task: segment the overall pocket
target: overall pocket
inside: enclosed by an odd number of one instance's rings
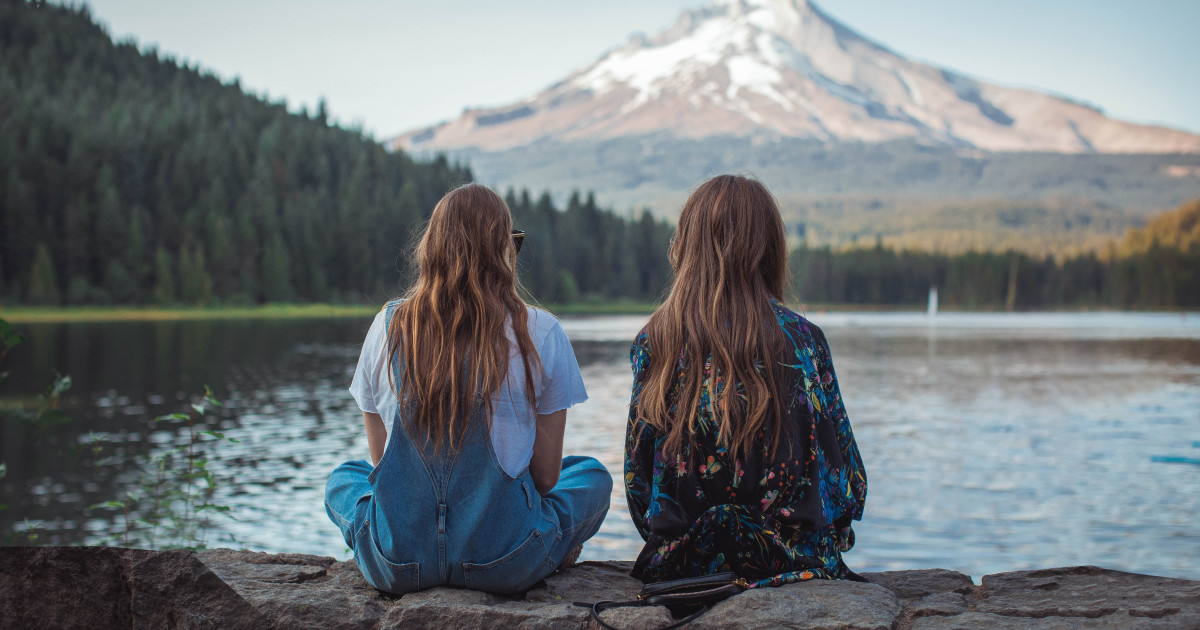
[[[404,563],[393,563],[383,553],[371,532],[370,522],[368,519],[356,534],[354,555],[355,561],[367,582],[379,590],[395,594],[401,594],[419,590],[420,566],[418,562]]]
[[[526,590],[550,573],[553,569],[542,532],[534,530],[518,547],[497,560],[485,564],[463,563],[465,588],[500,594],[513,594]]]

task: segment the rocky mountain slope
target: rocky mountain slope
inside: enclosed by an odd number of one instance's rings
[[[1076,153],[1200,153],[1200,134],[1113,120],[1094,107],[1036,91],[997,86],[930,65],[912,61],[836,21],[808,0],[724,0],[683,14],[672,27],[650,38],[638,36],[540,93],[519,102],[496,108],[467,110],[455,120],[404,134],[393,140],[394,147],[418,151],[467,149],[499,151],[541,142],[594,141],[659,134],[692,139],[718,136],[771,139],[790,138],[874,143],[907,139],[930,145],[988,150]]]

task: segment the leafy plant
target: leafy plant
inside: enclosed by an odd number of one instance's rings
[[[133,486],[123,491],[120,498],[91,505],[86,510],[119,510],[123,520],[121,532],[108,537],[101,542],[152,548],[203,548],[214,516],[223,515],[232,518],[231,508],[212,500],[220,482],[210,467],[208,452],[218,443],[239,441],[218,431],[200,429],[197,421],[221,405],[209,387],[205,387],[205,393],[185,412],[168,414],[154,418],[154,423],[186,423],[186,441],[153,457],[148,456],[136,464],[141,472]],[[20,421],[23,425],[39,431],[70,421],[71,417],[59,408],[60,399],[72,386],[72,378],[56,373],[54,380],[36,399],[36,403],[29,410],[20,406],[2,409],[4,418]],[[23,525],[4,537],[7,542],[37,543],[42,522],[25,519]],[[108,437],[89,432],[87,441],[78,446],[79,451],[89,452],[92,468],[99,468]],[[0,317],[0,361],[11,348],[24,341],[24,336],[16,332]],[[8,474],[8,465],[0,461],[0,480]],[[0,511],[9,507],[0,502]],[[0,380],[8,375],[3,371]]]
[[[0,317],[0,361],[5,358],[11,348],[24,341],[24,335],[14,332],[9,323]],[[9,371],[0,371],[0,382],[7,378]]]
[[[221,442],[239,442],[219,431],[197,429],[197,421],[221,404],[207,386],[203,397],[191,406],[188,412],[166,414],[155,418],[154,423],[186,423],[187,437],[185,442],[149,459],[135,487],[126,491],[121,499],[111,500],[91,506],[92,510],[121,510],[124,522],[123,533],[104,541],[151,548],[179,548],[204,549],[206,542],[206,535],[212,524],[212,516],[221,515],[233,518],[230,507],[212,500],[219,483],[211,468],[204,447],[212,447]],[[91,446],[95,454],[102,448],[94,438]]]

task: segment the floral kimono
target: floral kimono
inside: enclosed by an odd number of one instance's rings
[[[625,451],[625,481],[628,506],[637,529],[646,542],[632,573],[646,583],[731,571],[758,587],[812,579],[857,578],[842,561],[841,554],[855,544],[850,521],[862,518],[867,487],[866,474],[839,391],[827,341],[819,327],[774,301],[774,313],[789,343],[781,363],[786,389],[781,392],[785,431],[774,457],[768,460],[765,444],[736,459],[718,444],[718,424],[711,414],[707,394],[702,395],[696,410],[695,452],[687,452],[681,457],[669,457],[661,451],[666,437],[636,418],[639,395],[648,376],[650,349],[644,331],[637,337],[631,351],[634,380]],[[689,369],[704,369],[706,380],[712,378],[711,365],[687,366],[681,354],[676,368],[680,374]]]

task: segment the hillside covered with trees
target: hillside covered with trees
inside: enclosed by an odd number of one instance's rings
[[[242,88],[128,43],[115,43],[85,9],[0,0],[0,304],[252,304],[266,302],[376,303],[399,292],[407,262],[403,257],[437,200],[450,188],[473,179],[471,170],[438,156],[423,160],[387,150],[360,131],[329,125],[324,111],[290,113],[285,104],[249,95]],[[801,246],[791,254],[796,297],[808,304],[923,305],[929,287],[938,286],[943,306],[967,308],[1171,308],[1200,306],[1200,201],[1192,201],[1086,253],[1043,255],[1005,245],[954,250],[934,254],[888,234],[887,207],[871,203],[859,214],[843,206],[813,208],[862,223],[848,233],[874,236],[875,247]],[[516,226],[529,233],[518,263],[525,286],[536,300],[548,303],[626,299],[650,301],[661,296],[671,277],[666,254],[672,227],[647,213],[622,215],[599,207],[593,194],[532,195],[527,191],[507,190]],[[989,226],[1016,223],[1034,226],[1024,239],[1087,222],[1095,229],[1097,215],[1069,205],[1051,208],[1033,202],[1026,208],[988,208]],[[963,208],[944,206],[926,210],[941,230],[962,231],[980,227],[961,223]],[[828,243],[805,232],[821,231],[814,214],[789,221],[789,233],[796,242]],[[1096,235],[1119,233],[1129,224],[1106,214]]]
[[[938,287],[941,305],[972,309],[1045,309],[1086,308],[1147,309],[1200,307],[1200,200],[1193,200],[1172,211],[1155,216],[1142,228],[1133,229],[1099,253],[1086,253],[1063,258],[1037,257],[1014,251],[1001,252],[973,251],[954,255],[887,248],[880,244],[873,248],[841,249],[800,247],[792,252],[791,261],[797,296],[808,303],[821,304],[923,305],[930,287]]]
[[[246,94],[242,88],[128,43],[117,43],[82,9],[4,0],[0,4],[0,300],[12,304],[344,302],[378,301],[396,293],[405,251],[436,202],[449,189],[473,179],[469,169],[438,158],[421,162],[387,150],[361,132],[329,125],[323,105],[314,112],[289,113],[286,105]],[[586,296],[654,299],[670,277],[665,255],[644,259],[648,252],[665,252],[671,227],[651,219],[628,220],[596,207],[593,197],[574,196],[563,212],[544,195],[534,202],[526,192],[508,194],[517,225],[530,233],[520,261],[528,290],[541,301],[570,300]]]

